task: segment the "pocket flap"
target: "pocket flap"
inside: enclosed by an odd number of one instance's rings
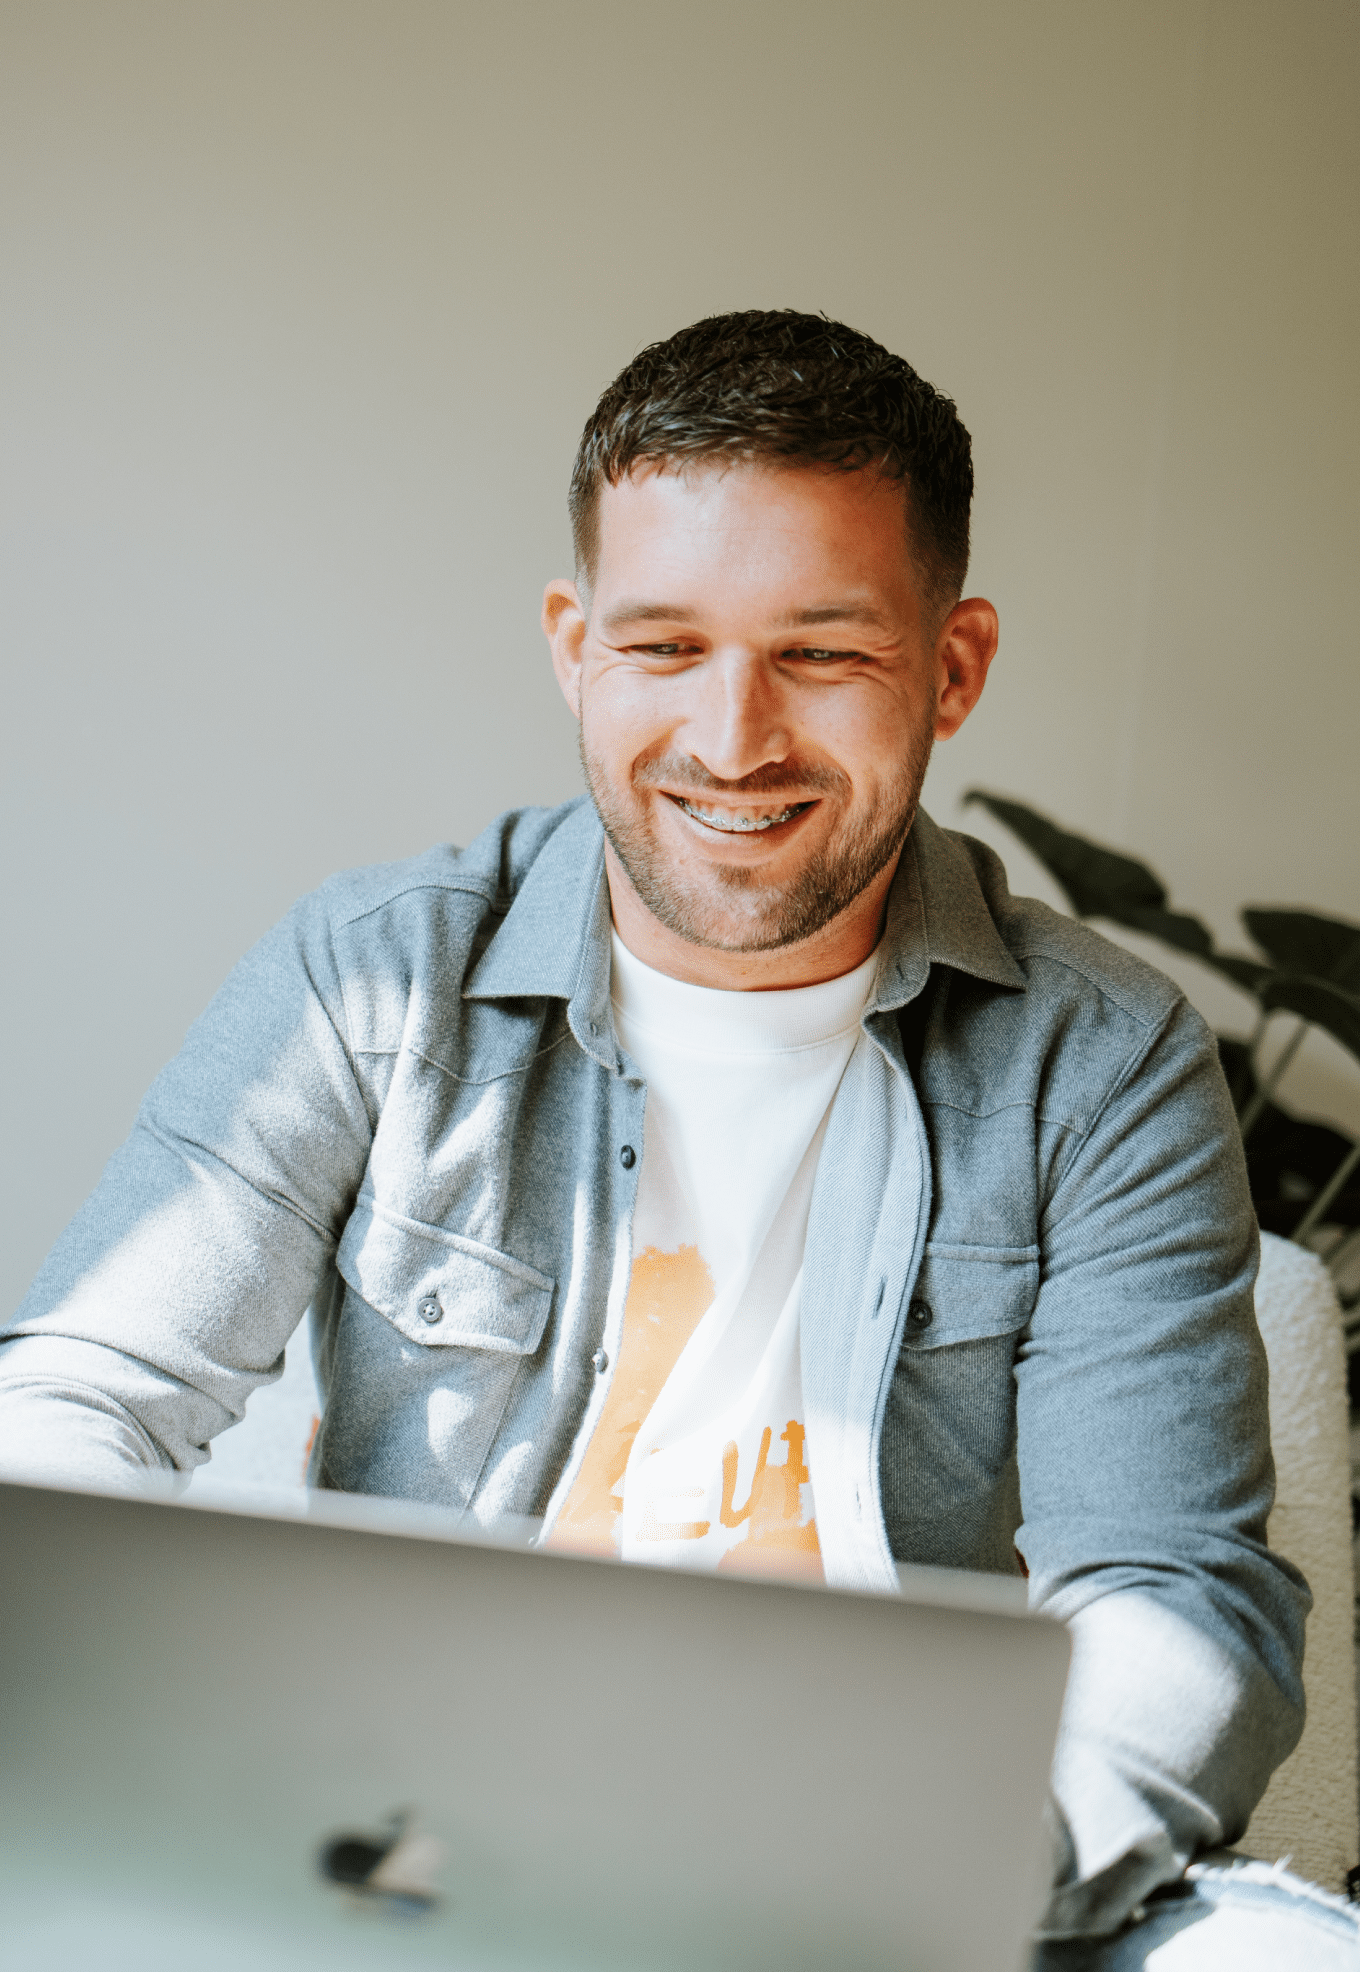
[[[510,1354],[531,1354],[538,1346],[549,1316],[555,1281],[514,1258],[482,1244],[402,1216],[361,1200],[347,1225],[337,1253],[337,1269],[350,1288],[411,1341],[426,1347],[464,1347]]]
[[[1004,1335],[1022,1329],[1031,1318],[1039,1287],[1039,1247],[1000,1248],[928,1243],[914,1289],[904,1334],[904,1347],[928,1348]]]

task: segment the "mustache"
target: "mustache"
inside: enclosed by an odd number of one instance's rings
[[[671,793],[718,794],[750,799],[779,797],[802,801],[812,795],[845,793],[849,786],[848,778],[838,769],[822,763],[770,762],[733,781],[717,777],[693,757],[673,754],[638,763],[632,773],[633,785],[638,788],[663,786]]]

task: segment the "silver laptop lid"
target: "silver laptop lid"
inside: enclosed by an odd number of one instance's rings
[[[902,1600],[652,1570],[448,1538],[436,1516],[331,1498],[289,1518],[0,1486],[0,1881],[8,1967],[275,1967],[615,1968],[911,1967],[943,1972],[1016,1967],[1043,1897],[1048,1860],[1041,1820],[1069,1650],[1061,1627],[1026,1615],[1016,1583],[907,1570]]]

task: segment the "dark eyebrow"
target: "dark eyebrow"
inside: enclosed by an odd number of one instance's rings
[[[637,599],[626,599],[606,612],[601,619],[601,628],[611,633],[627,625],[654,622],[692,624],[698,620],[696,612],[686,605]],[[835,622],[858,623],[889,633],[893,627],[878,611],[868,605],[848,601],[811,607],[792,613],[783,620],[782,628],[806,627]]]
[[[612,632],[629,624],[655,622],[693,623],[696,619],[695,612],[685,605],[636,599],[626,599],[606,612],[601,619],[601,627]]]
[[[867,604],[845,602],[813,607],[793,613],[784,620],[787,627],[803,627],[835,622],[858,623],[887,632],[893,627],[881,613]]]

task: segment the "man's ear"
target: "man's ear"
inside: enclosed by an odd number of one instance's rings
[[[548,583],[545,589],[541,617],[542,626],[550,646],[552,665],[560,687],[574,718],[579,722],[581,714],[581,675],[586,624],[586,614],[574,583],[563,578]]]
[[[994,606],[982,597],[961,600],[948,615],[937,637],[935,654],[938,694],[935,739],[948,739],[960,728],[980,697],[999,642],[999,620]]]

